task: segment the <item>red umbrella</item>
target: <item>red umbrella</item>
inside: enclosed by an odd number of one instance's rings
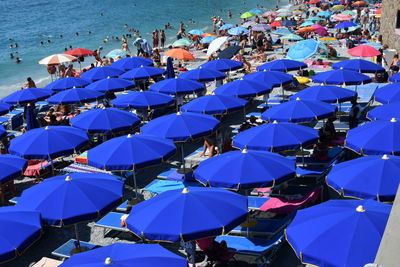
[[[360,57],[371,57],[381,55],[381,52],[371,46],[367,45],[359,45],[359,46],[349,49],[348,52],[350,55]]]
[[[95,53],[93,51],[83,48],[75,48],[77,49],[73,49],[66,52],[64,53],[66,54],[74,56],[79,57],[93,56]]]
[[[281,22],[282,21],[275,21],[270,24],[268,24],[272,27],[282,27]]]
[[[379,9],[373,12],[376,14],[382,14],[382,8]]]
[[[364,1],[357,1],[353,3],[352,6],[361,6],[366,5],[366,2]]]
[[[316,4],[320,2],[320,0],[310,0],[306,3],[309,4]]]

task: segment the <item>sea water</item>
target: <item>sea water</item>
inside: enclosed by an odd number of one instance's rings
[[[0,98],[20,88],[25,82],[27,77],[32,77],[38,86],[43,86],[51,81],[45,66],[37,64],[39,60],[49,55],[57,53],[64,53],[64,49],[70,46],[74,48],[80,47],[94,50],[102,46],[104,55],[113,49],[121,48],[121,41],[111,40],[114,35],[120,37],[129,32],[125,25],[140,31],[140,35],[145,38],[151,43],[151,32],[155,29],[164,29],[164,25],[169,22],[175,28],[166,30],[167,44],[173,42],[181,21],[186,25],[187,31],[194,29],[200,29],[206,32],[212,30],[211,16],[221,16],[225,22],[235,24],[240,23],[240,14],[254,8],[261,8],[265,10],[274,9],[278,1],[282,6],[288,1],[280,0],[156,0],[137,1],[133,0],[85,0],[81,1],[71,0],[0,0]],[[18,65],[14,59],[10,59],[10,53],[22,60]],[[130,49],[133,50],[132,39],[128,39]],[[227,18],[228,10],[232,12],[232,19]],[[102,42],[107,36],[110,40],[107,44]],[[16,43],[18,44],[18,48],[9,48]]]

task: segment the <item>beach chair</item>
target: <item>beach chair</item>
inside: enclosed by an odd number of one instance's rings
[[[10,111],[7,115],[4,116],[9,118],[8,130],[16,130],[20,129],[23,125],[24,122],[23,117],[23,111],[17,110],[12,110],[14,111]]]
[[[122,232],[129,232],[128,228],[121,226],[121,217],[127,214],[116,212],[110,212],[94,224],[95,227],[98,227],[103,228],[103,237],[109,232],[113,230],[115,231]]]
[[[51,253],[52,255],[58,257],[62,259],[67,259],[71,256],[70,253],[76,246],[75,245],[76,240],[75,239],[71,239],[59,247]],[[89,250],[93,249],[97,247],[97,245],[82,241],[80,241],[80,246],[89,248]]]
[[[237,254],[248,255],[256,257],[256,262],[259,262],[260,266],[264,264],[263,266],[268,266],[272,261],[274,257],[282,242],[283,236],[282,234],[278,234],[273,238],[269,239],[255,238],[251,238],[239,236],[226,235],[215,237],[217,242],[225,241],[229,249]]]
[[[297,166],[296,169],[296,174],[299,179],[295,179],[291,181],[294,182],[304,183],[307,181],[312,181],[316,184],[320,184],[323,180],[323,179],[333,166],[334,166],[338,163],[337,159],[327,166],[307,166],[301,167]]]
[[[345,151],[343,147],[339,147],[334,147],[328,150],[328,158],[329,159],[320,161],[321,160],[317,160],[313,157],[302,157],[288,156],[287,158],[291,159],[296,161],[296,165],[303,167],[304,166],[327,166],[331,164],[336,160],[340,159],[344,154]]]
[[[259,210],[262,205],[270,198],[266,197],[250,196],[249,196],[247,196],[248,202],[248,209],[251,210]]]
[[[276,194],[273,198],[272,196],[267,202],[266,201],[260,209],[260,211],[276,213],[277,214],[287,214],[295,211],[312,203],[315,203],[321,195],[321,187],[318,186],[313,189],[300,198],[295,198],[288,192],[282,191],[284,192],[280,194]]]
[[[244,236],[248,237],[252,237],[271,238],[281,232],[286,228],[293,219],[295,215],[295,212],[293,212],[280,219],[255,219],[256,224],[252,227],[244,227],[240,225],[229,232],[229,234]]]
[[[177,168],[172,168],[168,169],[168,170],[161,173],[157,176],[157,179],[161,179],[164,180],[168,179],[168,176],[174,172],[178,171],[177,170]]]
[[[52,168],[52,164],[51,161],[41,161],[29,160],[28,162],[28,166],[25,170],[23,175],[25,176],[34,177],[41,177],[50,173]],[[53,167],[54,165],[54,164],[58,161],[53,161]]]
[[[118,212],[125,213],[129,210],[127,208],[128,204],[128,200],[127,200],[125,201],[121,204],[121,205],[116,208],[117,213]]]

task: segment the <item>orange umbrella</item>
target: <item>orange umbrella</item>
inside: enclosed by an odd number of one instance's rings
[[[216,37],[217,37],[217,35],[212,33],[205,33],[200,36],[205,37],[211,36]]]
[[[357,1],[353,3],[352,6],[361,6],[366,5],[366,2],[364,1]]]
[[[315,31],[316,30],[312,27],[302,27],[304,28],[299,28],[301,29],[297,30],[297,33],[307,33]]]
[[[165,56],[168,56],[173,58],[187,60],[194,61],[195,59],[193,55],[188,51],[184,49],[178,48],[173,48],[175,49],[171,49],[164,53]]]
[[[50,56],[49,56],[40,60],[39,63],[39,64],[51,66],[58,65],[65,63],[72,62],[77,60],[77,58],[71,55],[65,54],[55,54]]]

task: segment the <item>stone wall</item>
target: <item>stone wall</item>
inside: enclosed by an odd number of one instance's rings
[[[396,49],[399,53],[400,49],[400,33],[396,33],[396,23],[397,11],[400,10],[400,0],[382,0],[382,15],[380,19],[381,23],[381,27],[380,29],[383,39],[383,44],[387,44],[391,49]]]

